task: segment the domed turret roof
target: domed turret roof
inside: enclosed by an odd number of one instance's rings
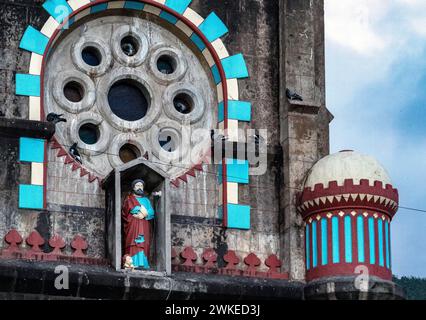
[[[327,188],[329,181],[337,181],[338,185],[341,187],[346,179],[353,179],[353,184],[359,184],[361,179],[368,179],[371,185],[376,181],[382,182],[384,186],[391,183],[391,180],[387,172],[381,164],[377,160],[372,157],[348,150],[349,151],[343,151],[325,157],[320,160],[314,165],[309,173],[304,186],[306,188],[313,188],[317,184],[322,184]]]

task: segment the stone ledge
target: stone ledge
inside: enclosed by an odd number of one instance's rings
[[[304,287],[304,296],[306,300],[404,300],[406,295],[403,289],[396,284],[390,281],[386,281],[376,277],[370,276],[367,292],[362,292],[355,287],[356,276],[348,276],[346,277],[334,277],[319,279],[311,282]]]
[[[22,136],[25,137],[38,138],[45,139],[49,139],[53,136],[55,132],[55,128],[54,124],[46,122],[28,120],[18,119],[11,119],[0,117],[0,136],[18,138]]]
[[[0,293],[21,294],[32,294],[48,298],[52,297],[88,299],[147,299],[151,300],[160,299],[215,299],[219,298],[224,299],[281,299],[302,300],[304,283],[284,280],[264,279],[248,279],[241,277],[217,276],[177,272],[169,276],[160,276],[139,272],[120,272],[104,266],[94,266],[76,265],[65,263],[0,260]],[[54,274],[54,268],[59,265],[63,265],[69,267],[69,290],[57,290],[54,286],[55,279],[59,274]]]

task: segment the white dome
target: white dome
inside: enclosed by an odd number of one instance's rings
[[[391,180],[387,172],[377,160],[370,156],[360,154],[353,151],[341,151],[341,152],[327,156],[318,161],[312,168],[305,183],[305,188],[308,187],[312,188],[317,184],[323,184],[326,189],[330,181],[336,181],[340,187],[344,184],[345,179],[353,179],[354,184],[359,184],[361,179],[367,179],[370,181],[370,185],[373,185],[374,181],[381,181],[384,188],[386,184],[391,184]]]

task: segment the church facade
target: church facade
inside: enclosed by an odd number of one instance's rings
[[[0,187],[0,297],[4,299],[34,298],[129,299],[198,299],[220,297],[232,299],[264,298],[275,299],[401,299],[405,294],[391,281],[391,221],[398,208],[398,192],[385,170],[375,159],[350,150],[330,155],[328,128],[333,118],[325,104],[324,1],[292,0],[247,0],[225,1],[193,0],[40,0],[4,1],[0,9],[1,22]]]

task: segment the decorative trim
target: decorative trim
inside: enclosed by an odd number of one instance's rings
[[[380,234],[379,225],[389,225],[390,219],[388,215],[372,211],[350,210],[336,210],[331,212],[322,212],[306,221],[305,237],[306,261],[306,277],[308,282],[322,277],[356,275],[356,268],[361,265],[367,266],[370,275],[374,275],[386,280],[391,280],[392,274],[390,267],[390,261],[389,234],[384,231],[380,241]],[[384,261],[389,262],[385,265]]]
[[[375,180],[374,185],[370,185],[368,179],[361,179],[359,185],[354,185],[353,179],[346,179],[343,186],[338,186],[337,181],[333,181],[329,182],[328,188],[324,188],[323,184],[317,184],[314,189],[308,188],[298,195],[298,210],[304,218],[322,211],[341,209],[361,209],[378,211],[388,215],[391,219],[394,216],[398,208],[398,200],[399,202],[398,190],[391,185],[387,185],[383,189],[383,183]]]
[[[206,248],[201,256],[202,264],[197,264],[198,256],[192,247],[186,247],[178,254],[175,248],[172,248],[172,270],[176,272],[186,272],[212,274],[258,278],[265,278],[285,280],[289,279],[289,274],[286,272],[281,272],[280,269],[282,265],[281,261],[273,254],[268,257],[263,263],[270,269],[267,271],[260,271],[259,268],[262,262],[254,253],[251,253],[242,259],[236,255],[235,251],[230,250],[222,257],[226,265],[225,267],[219,267],[217,263],[218,256],[215,250],[211,248]],[[244,269],[239,267],[241,261],[247,266]]]
[[[16,229],[12,229],[5,235],[4,239],[8,246],[0,251],[0,259],[21,259],[43,261],[62,261],[72,263],[79,263],[97,265],[107,265],[108,261],[105,259],[87,257],[84,252],[88,249],[88,244],[84,237],[80,235],[76,235],[71,242],[70,245],[73,250],[72,255],[67,255],[63,253],[63,249],[67,246],[62,237],[55,235],[46,243],[53,249],[49,254],[42,251],[41,246],[45,245],[46,241],[36,230],[32,231],[25,240],[27,247],[22,249],[23,238]]]
[[[97,0],[90,2],[86,0],[71,0],[67,2],[63,0],[47,0],[42,6],[50,15],[40,32],[30,26],[26,30],[20,44],[21,48],[43,56],[40,68],[40,57],[34,57],[34,67],[29,69],[36,74],[16,74],[16,94],[34,97],[40,97],[39,103],[30,103],[30,116],[35,119],[35,113],[40,109],[40,119],[44,119],[43,82],[44,77],[45,57],[61,32],[66,25],[71,25],[89,14],[95,14],[106,10],[120,8],[132,10],[142,10],[156,15],[174,25],[185,33],[199,49],[211,67],[213,77],[217,86],[218,103],[222,105],[221,109],[223,114],[219,127],[223,127],[225,133],[231,141],[238,141],[238,120],[249,122],[250,118],[246,111],[241,119],[236,115],[233,107],[228,113],[228,99],[238,99],[238,83],[234,80],[249,77],[248,70],[242,54],[230,56],[220,38],[228,33],[228,29],[219,17],[213,12],[204,19],[188,7],[192,0],[168,0],[164,1],[142,0],[127,1]],[[66,156],[65,163],[72,164],[72,170],[80,169],[81,175],[89,175],[89,181],[93,181],[99,178],[90,173],[73,160],[63,148],[55,141],[52,145],[60,149],[58,156]],[[227,166],[222,166],[223,184],[222,182],[224,217],[227,217]],[[196,166],[173,182],[174,186],[179,186],[180,181],[187,181],[187,176],[195,174]],[[229,92],[227,83],[228,79],[231,84]],[[47,177],[45,173],[44,186],[45,190]],[[46,172],[47,163],[47,159],[44,167]],[[233,117],[229,122],[228,116]]]

